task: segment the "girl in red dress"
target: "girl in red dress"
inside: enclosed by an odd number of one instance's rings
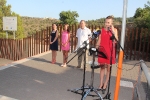
[[[116,43],[114,39],[112,42],[111,36],[112,38],[112,32],[118,41],[118,35],[117,35],[118,33],[116,27],[115,29],[112,23],[113,23],[113,16],[108,16],[108,18],[107,16],[105,20],[105,24],[104,28],[101,29],[101,35],[100,33],[99,38],[96,45],[96,48],[105,55],[106,55],[106,59],[103,55],[99,54],[98,58],[98,62],[100,65],[100,82],[99,89],[101,89],[106,90],[109,79],[110,69],[110,64],[111,52],[112,50],[112,64],[115,64],[115,43]],[[105,68],[107,69],[106,78],[105,82],[103,83],[104,76],[105,72]],[[112,48],[112,44],[113,42],[113,47]]]

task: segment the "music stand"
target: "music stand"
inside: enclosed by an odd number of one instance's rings
[[[99,57],[107,59],[108,57],[107,53],[106,52],[106,51],[103,46],[99,46],[99,49],[97,50],[98,54],[98,58]]]

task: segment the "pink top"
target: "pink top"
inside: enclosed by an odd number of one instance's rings
[[[61,44],[61,49],[64,50],[70,50],[70,43],[68,41],[69,35],[70,34],[66,31],[63,31],[62,34],[61,38],[62,42],[62,44],[66,44],[64,43],[68,42],[65,47],[64,45],[63,47]]]

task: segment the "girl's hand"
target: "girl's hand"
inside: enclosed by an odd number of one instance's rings
[[[63,42],[61,45],[64,47],[64,46]]]
[[[68,43],[67,41],[64,45],[64,47],[66,47]]]
[[[53,44],[53,42],[50,42],[50,44]]]
[[[96,45],[96,49],[100,48],[99,47],[99,45]]]
[[[67,45],[67,43],[65,43],[64,46],[65,48]]]
[[[113,33],[115,32],[114,27],[115,26],[111,25],[111,29]]]

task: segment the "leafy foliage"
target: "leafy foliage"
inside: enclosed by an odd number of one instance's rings
[[[22,25],[22,20],[20,16],[14,12],[13,11],[12,16],[16,16],[17,18],[17,31],[15,33],[16,38],[19,39],[24,38],[25,37],[23,24]]]
[[[7,16],[8,17],[14,16],[12,17],[17,16],[17,25],[16,38],[23,38],[24,36],[24,30],[23,32],[24,29],[23,28],[21,19],[19,15],[14,12],[11,11],[11,5],[6,5],[6,2],[8,1],[4,0],[0,0],[0,38],[3,38],[1,37],[5,38],[6,36],[5,32],[6,34],[6,32],[3,31],[3,17]],[[13,38],[13,34],[12,36],[13,32],[8,31],[9,37],[9,38]]]
[[[5,36],[4,32],[5,33],[3,30],[3,16],[11,16],[11,5],[6,5],[6,0],[0,0],[0,37],[4,37]]]
[[[89,20],[86,22],[89,26],[90,25],[103,26],[105,21],[105,18],[101,18],[99,19],[93,20]],[[122,21],[122,18],[120,17],[115,17],[114,20],[113,24],[116,25],[121,25]],[[127,17],[127,23],[133,23],[133,17],[129,17],[128,19]]]
[[[135,11],[134,19],[135,23],[138,27],[149,28],[150,28],[150,3],[148,0],[147,5],[146,3],[144,8],[137,8],[136,13]]]
[[[57,19],[49,18],[43,18],[31,17],[27,17],[23,16],[21,17],[22,19],[24,30],[24,34],[27,36],[29,36],[35,33],[37,32],[35,31],[39,31],[46,28],[46,27],[50,26],[54,23],[58,23],[58,20]]]
[[[60,23],[63,24],[70,24],[70,25],[78,23],[77,22],[77,17],[79,17],[78,13],[75,11],[63,11],[58,15],[60,16],[59,20],[60,18]]]

